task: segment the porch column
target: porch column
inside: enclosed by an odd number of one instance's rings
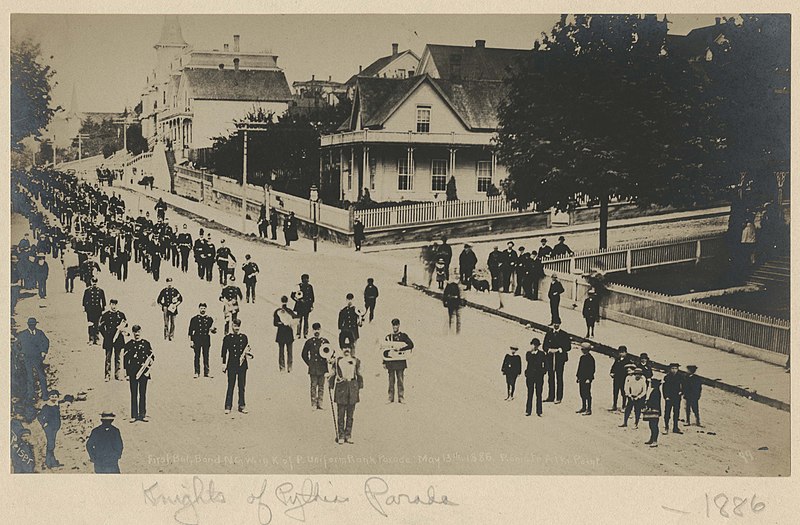
[[[491,179],[493,185],[495,181],[496,163],[496,154],[493,150],[491,156]]]
[[[340,179],[340,189],[342,196],[346,189],[344,177],[343,163],[344,161],[343,150],[340,146],[339,152],[340,151],[339,173]],[[342,198],[343,201],[343,196]]]
[[[352,187],[354,171],[354,146],[351,146],[350,151],[350,159],[348,175],[348,191],[352,191]]]
[[[369,182],[369,168],[368,164],[369,160],[369,146],[364,145],[362,153],[363,153],[362,166],[362,176],[360,181],[361,191],[365,187],[371,189]]]
[[[448,178],[455,175],[456,161],[456,148],[449,148],[449,155],[448,170],[447,172]]]

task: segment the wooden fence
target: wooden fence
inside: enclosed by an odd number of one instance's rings
[[[629,273],[633,270],[685,262],[698,262],[702,259],[720,256],[725,248],[724,238],[715,233],[702,237],[677,239],[670,241],[654,241],[623,245],[601,250],[579,252],[574,255],[546,260],[543,265],[546,269],[557,272],[571,274],[576,272],[587,273],[594,269],[600,269],[606,273],[625,271]]]
[[[532,206],[520,210],[515,202],[508,201],[504,196],[500,195],[478,200],[450,201],[438,201],[355,211],[355,218],[361,219],[366,231],[398,226],[422,224],[445,220],[451,220],[497,216],[511,215],[526,211],[532,211]]]

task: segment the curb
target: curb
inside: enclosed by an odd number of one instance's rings
[[[728,384],[718,380],[698,375],[704,385],[738,395],[754,401],[790,413],[790,404],[749,390],[745,388]],[[466,306],[473,308],[488,314],[503,318],[546,333],[549,326],[489,307],[466,300]],[[563,331],[569,335],[571,341],[578,344],[586,342],[592,345],[592,351],[611,357],[616,355],[617,349],[589,339]],[[431,297],[441,299],[443,294],[437,291],[433,291],[417,284],[405,284],[398,282],[402,286],[413,288]],[[651,359],[650,363],[653,369],[665,374],[669,369],[668,364],[659,363]]]

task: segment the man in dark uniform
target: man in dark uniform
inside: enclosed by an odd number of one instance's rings
[[[548,396],[545,402],[554,402],[557,404],[561,402],[563,397],[563,373],[565,364],[568,360],[568,353],[570,349],[570,340],[568,334],[560,330],[560,323],[555,323],[552,329],[547,332],[544,339],[543,346],[544,351],[548,354],[546,363],[548,378]]]
[[[592,402],[591,389],[591,385],[594,379],[594,375],[596,370],[594,357],[590,354],[591,344],[584,341],[581,345],[582,354],[579,360],[576,375],[577,381],[582,402],[582,408],[576,412],[585,415],[591,415]]]
[[[96,280],[95,274],[100,272],[100,266],[96,261],[93,256],[87,256],[84,261],[80,264],[79,271],[81,280],[88,286],[92,283],[93,280]]]
[[[189,325],[188,333],[194,353],[194,378],[198,378],[200,373],[200,357],[202,352],[204,377],[211,377],[209,374],[209,362],[210,334],[216,333],[216,329],[213,325],[213,319],[206,314],[207,303],[199,303],[199,314],[191,318]]]
[[[669,432],[670,415],[673,421],[673,433],[683,434],[678,425],[683,389],[683,379],[679,372],[679,363],[671,363],[669,371],[663,380],[663,385],[662,390],[664,401],[664,434]]]
[[[106,411],[101,414],[101,424],[93,429],[86,443],[86,447],[90,460],[94,465],[95,473],[104,474],[120,473],[118,462],[121,457],[123,450],[123,443],[119,429],[112,424],[115,417],[114,412]]]
[[[177,308],[181,304],[183,299],[181,294],[177,289],[172,286],[172,278],[166,278],[167,285],[160,293],[157,299],[157,304],[161,306],[163,314],[164,326],[164,340],[173,340],[175,326],[175,319],[178,312]]]
[[[302,333],[303,338],[307,338],[308,332],[309,315],[313,310],[315,299],[313,287],[309,281],[310,278],[308,274],[301,275],[301,282],[298,286],[299,291],[302,295],[300,298],[296,292],[292,292],[290,296],[295,302],[294,310],[298,320],[296,337],[299,339]]]
[[[188,272],[188,255],[192,248],[193,243],[191,234],[188,232],[186,223],[183,226],[183,230],[177,237],[177,247],[180,253],[180,268],[184,273]]]
[[[97,280],[95,277],[91,282],[91,284],[84,292],[82,303],[87,318],[89,341],[90,344],[98,344],[99,340],[99,320],[106,306],[106,299],[104,291],[97,286]]]
[[[548,293],[551,315],[551,325],[560,324],[561,320],[559,311],[560,299],[561,295],[565,291],[556,274],[552,274],[552,279]]]
[[[407,367],[407,360],[397,360],[387,361],[383,360],[384,367],[388,372],[389,383],[388,390],[388,402],[393,404],[395,396],[395,382],[397,385],[397,397],[398,403],[404,403],[404,371]],[[406,333],[400,331],[400,320],[396,318],[391,320],[392,328],[392,332],[385,337],[386,341],[404,342],[406,344],[398,350],[412,350],[414,347],[414,343]]]
[[[225,335],[229,334],[231,327],[231,321],[236,320],[240,309],[240,301],[243,297],[241,289],[235,283],[235,278],[231,275],[229,284],[223,286],[219,297],[219,301],[223,302],[225,317]]]
[[[149,271],[152,275],[155,281],[160,281],[160,268],[162,260],[162,255],[163,249],[158,234],[152,233],[148,245],[149,267]]]
[[[377,297],[379,296],[379,289],[375,286],[373,278],[367,278],[367,286],[365,287],[364,294],[365,309],[369,314],[369,322],[372,322],[374,318],[374,309],[375,311]]]
[[[165,217],[165,213],[167,208],[167,204],[164,202],[162,198],[160,198],[154,207],[155,211],[156,209],[158,219],[163,220]]]
[[[55,468],[63,466],[56,458],[54,454],[56,436],[61,426],[61,416],[59,404],[60,393],[56,390],[51,390],[47,402],[43,404],[37,416],[38,421],[41,425],[46,437],[46,449],[45,466],[48,468]]]
[[[346,296],[347,303],[345,307],[341,309],[339,313],[337,326],[340,331],[339,336],[339,345],[341,349],[345,346],[350,346],[354,353],[357,341],[359,337],[359,325],[361,320],[353,304],[354,295],[349,292]]]
[[[147,385],[150,378],[149,370],[155,358],[150,343],[141,337],[141,329],[140,325],[134,325],[132,329],[133,339],[125,345],[124,360],[124,366],[130,382],[131,406],[131,417],[130,422],[140,421],[145,422],[149,421],[146,415],[146,403]]]
[[[359,359],[351,355],[351,350],[349,346],[345,346],[342,350],[344,355],[335,359],[333,366],[333,373],[330,379],[330,388],[334,390],[333,397],[337,407],[337,433],[336,444],[346,443],[353,444],[351,438],[355,406],[359,401],[359,392],[363,385],[363,378],[361,374],[361,365]]]
[[[49,338],[37,327],[38,321],[32,316],[27,322],[28,329],[16,333],[17,347],[23,359],[25,369],[26,395],[27,400],[36,400],[35,380],[38,379],[42,400],[49,398],[47,379],[43,366],[43,360],[49,349]]]
[[[204,275],[207,281],[211,283],[213,276],[213,268],[216,257],[216,248],[211,239],[211,233],[207,233],[207,238],[205,244],[203,245],[202,256],[204,271]]]
[[[236,259],[233,255],[229,247],[225,246],[225,239],[220,239],[220,247],[217,249],[215,257],[219,273],[219,282],[224,285],[227,284],[228,276],[232,274],[232,272],[235,268]]]
[[[526,369],[525,373],[527,386],[526,416],[530,416],[532,412],[532,405],[534,390],[536,395],[536,415],[542,417],[542,397],[544,378],[546,371],[546,367],[547,353],[540,347],[541,341],[537,338],[533,338],[530,343],[532,347],[526,354]]]
[[[628,374],[626,366],[632,363],[628,355],[627,347],[623,345],[618,348],[618,352],[612,365],[610,370],[610,374],[613,384],[613,404],[611,411],[618,411],[618,396],[622,395],[622,409],[626,409],[627,399],[624,390],[626,379]]]
[[[127,323],[125,314],[117,309],[118,303],[117,299],[111,299],[109,302],[109,310],[102,314],[99,321],[99,330],[103,337],[103,347],[105,351],[105,381],[108,382],[111,378],[111,365],[113,356],[114,368],[114,377],[118,380],[123,380],[121,372],[120,354],[125,345],[124,327]]]
[[[692,411],[695,414],[696,426],[701,427],[699,412],[699,400],[701,396],[702,384],[700,377],[696,375],[697,366],[693,365],[687,365],[688,373],[685,378],[684,383],[684,396],[686,403],[686,416],[685,423],[688,427],[691,423],[690,418]]]
[[[245,259],[245,263],[242,268],[244,277],[243,279],[246,289],[246,302],[250,303],[252,297],[252,303],[255,304],[256,300],[256,290],[257,276],[259,272],[259,268],[257,264],[251,260],[251,255],[246,254]]]
[[[200,228],[198,237],[193,244],[193,249],[194,259],[197,265],[198,276],[201,280],[205,277],[204,254],[204,250],[206,242],[204,235],[204,230]]]
[[[324,396],[324,376],[328,371],[327,360],[320,355],[320,348],[324,345],[330,344],[328,340],[320,337],[321,324],[317,322],[312,325],[313,332],[313,336],[305,341],[301,356],[308,367],[308,371],[310,378],[310,386],[311,402],[312,408],[322,410],[322,400]]]
[[[221,354],[223,364],[226,364],[227,380],[227,388],[225,404],[225,414],[229,414],[232,407],[234,387],[238,384],[238,412],[247,414],[245,398],[246,375],[248,367],[249,348],[248,337],[240,331],[241,321],[238,319],[232,322],[232,333],[226,335],[223,339]]]
[[[471,245],[465,244],[461,253],[459,256],[459,263],[460,283],[466,286],[466,290],[470,290],[472,285],[472,279],[474,270],[477,265],[477,257],[471,248]]]
[[[288,372],[291,372],[292,362],[292,347],[294,339],[294,332],[291,320],[296,319],[296,314],[288,306],[288,297],[282,295],[281,300],[281,307],[275,310],[273,317],[273,325],[277,327],[276,338],[276,342],[279,348],[279,370],[283,372],[286,367],[285,354],[288,359]]]

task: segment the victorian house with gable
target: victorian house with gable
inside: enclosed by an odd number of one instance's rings
[[[356,77],[352,114],[336,133],[321,137],[323,171],[337,176],[342,200],[356,201],[367,188],[372,199],[378,201],[417,201],[444,200],[448,179],[455,178],[459,200],[483,198],[492,185],[497,186],[506,175],[504,167],[497,162],[493,146],[498,128],[497,109],[506,94],[504,80],[518,59],[527,50],[487,48],[484,41],[478,40],[474,46],[427,45],[413,75],[407,78],[391,78],[360,76]]]

